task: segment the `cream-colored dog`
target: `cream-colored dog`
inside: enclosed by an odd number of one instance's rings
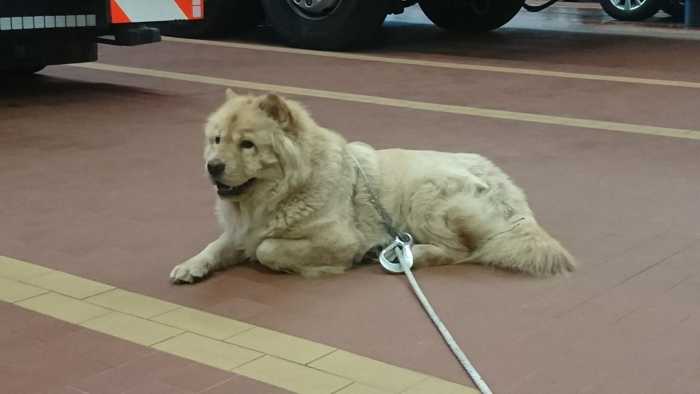
[[[473,262],[522,271],[536,275],[549,275],[573,270],[576,264],[570,254],[538,225],[522,191],[498,167],[477,154],[455,154],[395,149],[377,150],[363,143],[347,143],[340,135],[317,124],[299,103],[274,95],[254,96],[236,95],[228,89],[226,102],[210,116],[206,126],[205,156],[206,168],[218,192],[217,213],[224,233],[198,254],[173,269],[169,277],[175,282],[192,282],[214,271],[246,261],[256,261],[272,269],[309,276],[344,272],[362,259],[368,251],[392,241],[371,198],[376,195],[398,229],[411,233],[416,241],[413,251],[416,267]]]

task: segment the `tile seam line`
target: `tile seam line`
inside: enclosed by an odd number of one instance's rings
[[[291,363],[300,367],[305,368],[333,376],[348,380],[352,382],[358,382],[350,376],[345,376],[309,365],[289,360],[279,356],[267,353],[264,351],[253,349],[235,344],[229,343],[222,339],[216,339],[192,332],[185,328],[175,327],[170,327],[180,330],[180,332],[150,345],[138,344],[145,348],[170,354],[184,359],[213,367],[225,371],[234,372],[243,366],[266,357],[269,357]],[[235,367],[229,369],[225,369],[197,361],[191,360],[169,351],[159,349],[155,347],[158,343],[162,343],[187,333],[201,336],[220,343],[232,345],[259,353],[260,355]],[[94,316],[82,321],[73,323],[59,317],[52,317],[55,319],[67,322],[80,328],[96,332],[100,331],[84,326],[86,322],[100,318],[112,313],[118,313],[130,316],[129,314],[119,311],[93,304],[84,299],[80,299],[59,293],[53,290],[37,287],[48,291],[40,295],[29,297],[27,300],[33,298],[48,294],[53,294],[68,298],[75,301],[99,307],[106,311],[98,316]],[[408,371],[425,377],[415,384],[410,387],[412,387],[426,379],[431,377],[438,380],[457,384],[471,390],[471,387],[444,379],[422,372],[405,368],[379,360],[359,355],[348,350],[343,351],[366,358],[374,362],[382,363],[404,371]],[[22,308],[43,316],[50,316],[45,313],[25,308],[18,304],[26,300],[20,301],[10,302],[0,301],[12,305]],[[102,333],[102,334],[130,342],[135,343],[125,337],[109,333]],[[297,338],[303,339],[316,344],[320,343],[304,338],[284,333],[280,331],[272,330],[279,333]],[[341,349],[324,344],[321,344],[333,348],[334,350],[320,357],[319,360]],[[17,283],[24,283],[20,279],[7,277],[2,278]],[[136,316],[137,318],[155,323],[166,325],[162,323]],[[42,266],[27,262],[23,262],[33,266],[47,268]],[[225,319],[239,321],[225,316],[217,315]],[[249,323],[244,322],[242,323],[250,324],[253,328],[260,327]],[[108,285],[105,283],[93,280],[95,282]],[[112,290],[121,288],[113,286]],[[56,272],[62,272],[64,271],[54,270]],[[75,276],[79,278],[83,277]]]
[[[348,376],[344,376],[332,371],[308,364],[306,365],[287,360],[275,355],[268,355],[271,357],[290,362],[327,374],[345,379],[351,380],[352,382],[357,383],[379,390],[394,394],[401,394],[417,386],[427,380],[431,378],[450,383],[463,386],[475,390],[473,387],[469,386],[449,380],[440,378],[436,376],[423,373],[418,371],[379,361],[392,367],[400,369],[405,371],[409,371],[421,376],[421,379],[417,381],[413,384],[399,391],[392,391],[378,386],[373,383],[364,382],[356,380],[353,378]],[[318,361],[332,354],[328,354],[315,361]],[[369,359],[375,362],[379,360]],[[341,348],[336,350],[342,350]]]
[[[70,65],[71,67],[166,79],[176,80],[209,85],[214,85],[261,91],[273,91],[283,94],[310,97],[391,107],[461,115],[519,122],[554,125],[595,130],[681,139],[700,140],[700,130],[673,128],[658,126],[639,125],[619,122],[521,112],[417,101],[336,91],[312,89],[285,85],[280,85],[258,82],[237,80],[193,74],[100,63],[84,63]]]
[[[215,315],[227,319],[233,320],[251,326],[229,337],[222,339],[217,338],[174,325],[170,323],[166,323],[155,319],[157,317],[168,313],[187,308],[201,311],[200,309],[178,306],[166,312],[150,317],[145,317],[115,309],[111,307],[92,302],[90,298],[94,296],[82,299],[53,290],[42,288],[44,287],[34,286],[45,291],[43,293],[13,302],[13,304],[21,302],[50,293],[58,294],[76,301],[82,301],[109,311],[106,314],[93,317],[77,324],[81,326],[91,321],[99,319],[114,313],[121,314],[138,319],[161,325],[182,331],[170,337],[148,346],[150,347],[186,333],[188,333],[216,341],[223,342],[253,351],[262,352],[259,350],[228,342],[228,340],[258,327],[254,325],[238,320],[218,315]],[[115,286],[113,288],[105,292],[97,294],[95,296],[104,294],[116,290],[121,290]]]
[[[220,340],[220,341],[239,346],[244,347],[240,345],[235,343],[229,342],[229,340],[235,338],[235,337],[248,332],[255,329],[260,327],[239,320],[235,320],[242,322],[242,323],[250,325],[250,327],[246,328],[239,332],[230,336]],[[256,349],[252,349],[250,350],[254,350]]]
[[[18,304],[47,294],[52,292],[52,291],[39,287],[33,286],[39,289],[44,290],[44,292],[24,298],[10,302],[8,301],[0,301],[1,302],[5,302],[11,304]],[[16,283],[25,284],[24,282],[16,281],[14,282]],[[6,278],[2,278],[11,281],[13,280]]]
[[[179,333],[178,333],[163,339],[159,340],[158,341],[148,345],[146,345],[146,347],[151,348],[155,350],[160,350],[155,347],[163,343],[171,340],[186,334],[190,333],[191,334],[195,334],[188,331],[182,329],[181,328]]]
[[[245,332],[249,331],[257,327],[248,323],[219,315],[215,315],[223,318],[246,324],[252,326],[228,338],[222,339],[216,338],[205,334],[199,333],[190,329],[174,325],[171,323],[166,323],[158,320],[154,320],[154,317],[147,318],[107,307],[102,305],[90,303],[90,301],[75,299],[79,301],[85,301],[93,305],[101,307],[110,311],[110,313],[118,313],[167,327],[182,331],[180,333],[164,340],[157,342],[159,343],[164,342],[177,336],[188,333],[194,335],[219,342],[226,343],[257,352],[262,352],[259,350],[249,348],[233,343],[227,341],[227,340]],[[202,311],[198,309],[185,307],[179,307],[169,311],[171,312],[186,308]],[[90,319],[91,320],[106,316],[105,315]]]
[[[614,290],[638,276],[643,274],[649,270],[654,268],[664,263],[679,254],[691,248],[692,248],[693,243],[691,243],[686,246],[681,247],[670,254],[649,265],[630,276],[619,281],[611,288],[600,292],[586,299],[563,311],[558,313],[555,317],[560,318],[573,312],[577,309]]]
[[[208,392],[209,391],[213,390],[213,389],[228,383],[235,379],[234,377],[231,377],[217,383],[215,383],[203,389],[196,392],[195,394],[199,394]]]
[[[344,390],[348,388],[354,384],[358,383],[354,381],[350,381],[349,383],[342,387],[338,389],[331,392],[330,394],[335,394],[339,393]]]
[[[319,372],[333,376],[349,380],[354,383],[359,383],[377,389],[381,388],[376,387],[372,384],[370,384],[358,381],[351,377],[341,375],[336,372],[331,371],[322,369],[311,365],[299,364],[295,362],[284,359],[278,356],[270,355],[269,356],[280,360],[285,361],[291,362],[301,366],[306,367],[315,371]],[[409,371],[415,372],[417,371],[410,370]],[[393,393],[399,394],[397,391]],[[386,391],[388,390],[380,389],[382,390]],[[403,369],[405,368],[397,367]],[[372,360],[375,361],[377,360]]]
[[[405,389],[401,390],[399,394],[403,394],[425,382],[434,377],[435,376],[425,375],[422,379],[417,382],[412,386]],[[480,394],[480,393],[477,388],[471,386],[466,386],[469,387],[473,390],[475,394]],[[473,384],[473,383],[469,377],[465,377],[469,382],[470,385]],[[449,382],[457,384],[459,384],[451,381],[447,381]]]
[[[116,289],[114,286],[95,281],[94,280],[66,272],[51,270],[54,272],[47,272],[39,274],[30,278],[17,279],[16,282],[30,286],[39,288],[77,300],[82,301],[86,301],[90,298],[96,296],[105,294],[110,292]],[[109,288],[87,296],[81,297],[83,298],[72,295],[63,293],[63,292],[53,289],[48,289],[44,287],[40,286],[35,283],[30,282],[30,280],[44,277],[55,273],[59,273],[94,282],[109,286]],[[97,306],[105,307],[98,304],[90,303]]]
[[[293,360],[284,356],[267,353],[262,350],[226,341],[220,340],[218,341],[227,344],[232,345],[248,350],[260,353],[264,355],[268,355],[287,362],[295,364],[299,366],[306,367],[330,374],[330,372],[321,370],[310,365],[310,363],[314,362],[325,357],[329,355],[334,352],[327,353],[308,363],[304,363],[299,361]],[[340,377],[349,378],[340,375],[336,375]],[[337,348],[333,351],[338,350]],[[196,335],[196,333],[191,333]]]
[[[410,59],[406,58],[337,52],[328,52],[263,45],[207,40],[199,40],[170,37],[163,37],[163,41],[167,42],[220,47],[308,56],[391,64],[470,71],[499,73],[542,77],[609,82],[695,89],[700,89],[700,82],[651,78],[601,74],[583,73],[502,66],[427,60]]]
[[[231,342],[227,339],[217,340],[218,341],[227,344],[236,346],[244,349],[249,350],[273,357],[285,361],[296,364],[300,366],[316,369],[309,365],[312,362],[316,361],[316,359],[308,363],[305,363],[293,360],[280,355],[276,355],[268,353],[260,349],[256,349],[252,347]],[[337,348],[333,348],[334,350],[321,356],[316,358],[319,359],[325,357],[338,350]],[[303,339],[310,341],[304,338],[293,336],[297,339]],[[285,335],[290,335],[274,330],[272,330]],[[249,331],[253,329],[258,327],[257,326],[245,331]],[[317,342],[309,341],[315,344],[321,344]],[[202,336],[200,334],[190,332],[193,334]],[[234,338],[237,334],[229,338],[229,339]],[[328,345],[322,344],[322,345],[331,347]]]
[[[260,354],[259,355],[252,359],[244,362],[241,364],[228,369],[223,369],[226,371],[232,372],[236,373],[235,370],[259,360],[267,356],[272,357],[272,356],[263,352],[256,351]]]
[[[228,341],[228,339],[233,338],[238,335],[259,327],[243,321],[214,314],[215,316],[241,323],[251,326],[227,338],[218,338],[205,334],[197,332],[189,328],[180,327],[173,324],[160,321],[153,318],[145,318],[138,316],[129,314],[129,313],[116,310],[112,310],[112,311],[135,317],[169,327],[181,330],[185,333],[191,334],[208,339],[244,348],[258,352],[261,351],[254,349],[245,347]],[[199,309],[187,307],[182,307],[171,310],[171,312],[187,308],[188,309],[192,309],[206,313],[211,313]],[[103,306],[102,308],[111,309]]]
[[[666,263],[673,258],[691,248],[693,244],[689,244],[684,246],[668,255],[652,263],[631,275],[616,283],[613,287],[608,290],[612,291],[625,284],[629,282],[651,270],[657,267]]]
[[[51,292],[57,293],[74,299],[78,301],[83,301],[92,305],[103,308],[108,310],[112,313],[120,313],[132,317],[164,325],[173,328],[184,330],[184,329],[169,324],[154,320],[155,317],[178,310],[184,308],[181,306],[177,306],[174,308],[162,313],[160,313],[154,316],[145,317],[137,314],[116,309],[111,306],[108,306],[94,302],[91,298],[109,293],[118,290],[123,290],[119,288],[114,287],[104,292],[93,295],[86,298],[78,298],[68,295],[60,293],[54,290],[45,289],[41,287],[38,287]],[[144,295],[144,296],[154,298],[154,297]]]
[[[82,298],[73,297],[69,295],[67,295],[67,296],[78,299],[79,300],[85,301],[88,298],[96,296],[105,294],[110,292],[116,289],[116,287],[109,285],[111,288]],[[50,291],[54,291],[60,294],[60,292],[53,290]],[[99,306],[101,306],[97,304],[95,304],[93,305]]]
[[[172,309],[164,312],[161,312],[147,318],[150,320],[156,321],[157,320],[152,320],[160,317],[161,317],[165,315],[179,310],[184,308],[188,308],[185,306],[179,306],[177,307]]]
[[[333,350],[329,351],[329,352],[317,357],[303,365],[311,367],[312,366],[310,365],[338,351],[340,349],[333,347]]]
[[[266,357],[272,358],[276,360],[293,364],[299,367],[307,368],[314,371],[331,376],[343,379],[350,381],[350,383],[342,388],[345,388],[354,383],[360,383],[368,386],[374,388],[378,388],[368,384],[360,382],[351,377],[338,374],[334,372],[328,371],[311,366],[312,365],[301,364],[297,362],[289,360],[279,356],[271,354],[261,352],[262,356],[238,366],[229,371],[234,372],[239,369],[244,367],[244,366]],[[392,394],[401,394],[398,392],[389,392]],[[445,379],[438,378],[433,376],[434,378],[443,380]],[[418,372],[411,370],[407,370],[414,372],[418,373]],[[406,389],[407,390],[413,387],[413,386]],[[397,367],[406,370],[405,368]],[[373,359],[372,359],[374,361],[378,361]]]

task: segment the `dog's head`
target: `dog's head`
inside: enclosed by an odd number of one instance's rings
[[[308,122],[312,122],[306,112],[296,103],[272,94],[257,96],[238,95],[229,89],[226,92],[226,101],[209,118],[205,128],[205,143],[204,156],[206,169],[220,197],[241,200],[253,194],[255,190],[270,189],[279,184],[282,179],[288,179],[292,172],[303,173],[301,153],[298,144],[299,135]]]

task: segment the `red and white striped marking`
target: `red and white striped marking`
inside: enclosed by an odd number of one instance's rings
[[[110,0],[111,22],[115,24],[162,21],[179,20],[194,20],[203,18],[204,0]]]

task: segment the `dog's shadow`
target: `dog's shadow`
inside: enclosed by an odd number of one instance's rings
[[[547,279],[526,274],[522,272],[478,264],[456,264],[454,265],[446,265],[423,267],[412,271],[417,278],[426,275],[436,279],[461,277],[468,278],[472,281],[507,281],[511,282],[536,281]],[[301,280],[306,281],[322,281],[332,278],[336,278],[340,275],[374,275],[403,276],[399,274],[386,272],[381,266],[377,260],[355,265],[343,274],[330,274],[317,277],[306,278],[294,273],[277,271],[256,262],[249,261],[235,266],[221,269],[210,273],[205,277],[198,280],[194,283],[203,283],[221,275],[235,275],[236,271],[245,270],[252,272],[256,275],[269,276],[279,279],[285,277],[295,281]],[[180,283],[186,285],[189,283]]]

